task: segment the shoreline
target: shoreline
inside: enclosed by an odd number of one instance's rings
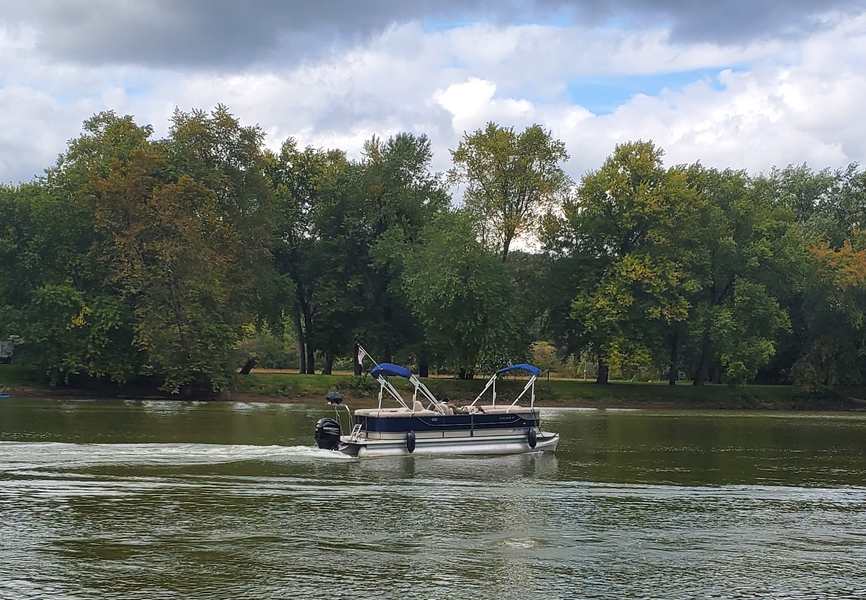
[[[685,382],[672,386],[663,383],[613,382],[607,385],[599,385],[589,381],[543,377],[536,382],[536,405],[552,408],[644,408],[656,410],[759,410],[866,411],[866,387],[840,387],[812,390],[792,385],[741,385],[711,384],[695,386]],[[152,389],[133,386],[97,385],[82,387],[67,386],[55,387],[40,383],[36,375],[19,365],[0,365],[0,391],[7,391],[14,397],[87,399],[112,398],[139,400],[258,402],[264,403],[325,405],[325,395],[332,390],[338,391],[353,408],[369,408],[377,405],[378,383],[368,376],[355,377],[349,374],[325,375],[304,375],[283,371],[256,369],[249,375],[239,375],[232,390],[213,394],[192,394],[185,396],[171,396]],[[424,381],[438,399],[463,404],[471,403],[484,387],[484,379],[465,380],[430,377]],[[523,388],[525,379],[507,379],[497,383],[497,402],[511,402]],[[411,397],[412,390],[405,380],[392,377],[392,383],[406,397]]]
[[[848,412],[866,411],[866,391],[861,388],[832,388],[816,392],[795,386],[719,385],[694,386],[684,383],[673,387],[665,384],[615,382],[602,387],[590,382],[567,380],[546,380],[537,382],[536,405],[548,408],[684,410],[730,410]],[[324,395],[331,389],[338,390],[352,408],[376,407],[378,386],[371,379],[340,375],[327,376],[256,372],[240,380],[237,389],[210,396],[197,395],[186,397],[174,396],[133,389],[54,387],[22,382],[5,381],[0,387],[12,397],[82,400],[110,400],[217,401],[286,404],[305,404],[326,406]],[[426,382],[438,398],[464,404],[471,402],[483,386],[483,381],[432,378]],[[523,383],[512,381],[498,387],[500,402],[513,398]],[[404,391],[408,391],[405,385],[397,385]]]

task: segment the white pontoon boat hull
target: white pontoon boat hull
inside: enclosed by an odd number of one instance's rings
[[[416,438],[414,450],[410,454],[419,455],[500,455],[555,451],[559,440],[559,434],[547,432],[538,432],[535,447],[530,447],[526,433],[513,434],[500,436],[490,435],[471,437],[424,438],[420,436]],[[378,457],[410,455],[404,438],[377,440],[353,440],[348,436],[342,436],[339,451],[349,455],[361,457]]]

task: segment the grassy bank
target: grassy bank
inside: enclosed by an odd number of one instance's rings
[[[22,365],[12,365],[0,364],[0,386],[15,387],[28,386],[36,383],[36,379],[33,373]]]
[[[539,405],[559,407],[632,408],[823,410],[849,410],[866,409],[866,388],[842,388],[813,392],[797,386],[727,385],[709,385],[698,387],[683,383],[674,387],[659,383],[614,382],[606,386],[599,386],[587,381],[540,379],[536,386],[536,400]],[[238,401],[307,402],[323,403],[328,390],[337,389],[356,407],[375,405],[378,384],[368,376],[357,378],[347,375],[300,375],[292,373],[257,371],[248,376],[239,376],[237,389],[221,397]],[[19,365],[0,365],[0,386],[10,392],[33,396],[76,395],[106,395],[90,390],[52,388],[39,384],[33,373]],[[485,380],[462,381],[454,379],[432,378],[425,382],[438,398],[463,403],[472,401],[484,386]],[[499,381],[497,388],[499,400],[512,399],[523,389],[524,381]],[[406,381],[395,379],[393,384],[411,394]]]
[[[615,382],[603,387],[587,381],[540,379],[536,385],[536,402],[543,406],[605,407],[770,409],[789,410],[846,410],[866,408],[866,403],[857,400],[865,395],[862,390],[842,390],[811,392],[798,386],[728,385],[708,385],[697,387],[685,383],[675,386],[658,383],[637,383]],[[289,400],[309,400],[323,402],[325,394],[331,389],[337,389],[348,399],[359,406],[372,405],[379,387],[370,377],[356,378],[345,375],[301,375],[285,373],[255,372],[249,376],[241,378],[235,397],[283,398]],[[484,380],[463,381],[454,379],[433,378],[424,381],[437,397],[462,403],[472,401],[483,388]],[[515,398],[524,385],[524,381],[504,381],[497,384],[498,399]],[[404,381],[394,381],[397,386],[409,390]]]

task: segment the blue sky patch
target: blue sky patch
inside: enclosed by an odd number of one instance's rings
[[[719,67],[678,72],[644,75],[583,77],[571,80],[567,86],[567,96],[570,101],[586,108],[596,114],[608,114],[637,94],[657,95],[666,89],[675,90],[696,82],[705,81],[715,89],[721,90],[722,86],[718,79],[718,74],[726,68],[732,67]]]

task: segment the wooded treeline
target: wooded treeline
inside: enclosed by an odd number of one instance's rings
[[[653,376],[704,382],[757,382],[823,385],[862,383],[866,377],[866,173],[856,165],[837,171],[794,166],[760,175],[693,164],[664,166],[661,149],[649,142],[622,143],[599,168],[572,182],[561,168],[568,155],[564,144],[538,125],[519,131],[494,124],[466,134],[452,153],[452,170],[433,174],[429,138],[409,133],[368,141],[357,161],[337,149],[302,148],[289,139],[276,154],[266,149],[262,129],[242,125],[222,106],[212,111],[176,112],[168,136],[156,140],[150,127],[107,111],[94,116],[46,174],[30,183],[0,188],[0,338],[16,341],[16,358],[37,367],[56,383],[78,379],[149,383],[171,392],[205,386],[215,390],[230,387],[238,369],[261,351],[254,340],[292,341],[291,355],[301,372],[328,371],[360,341],[379,357],[467,377],[538,353],[588,369],[603,383],[611,376]]]

